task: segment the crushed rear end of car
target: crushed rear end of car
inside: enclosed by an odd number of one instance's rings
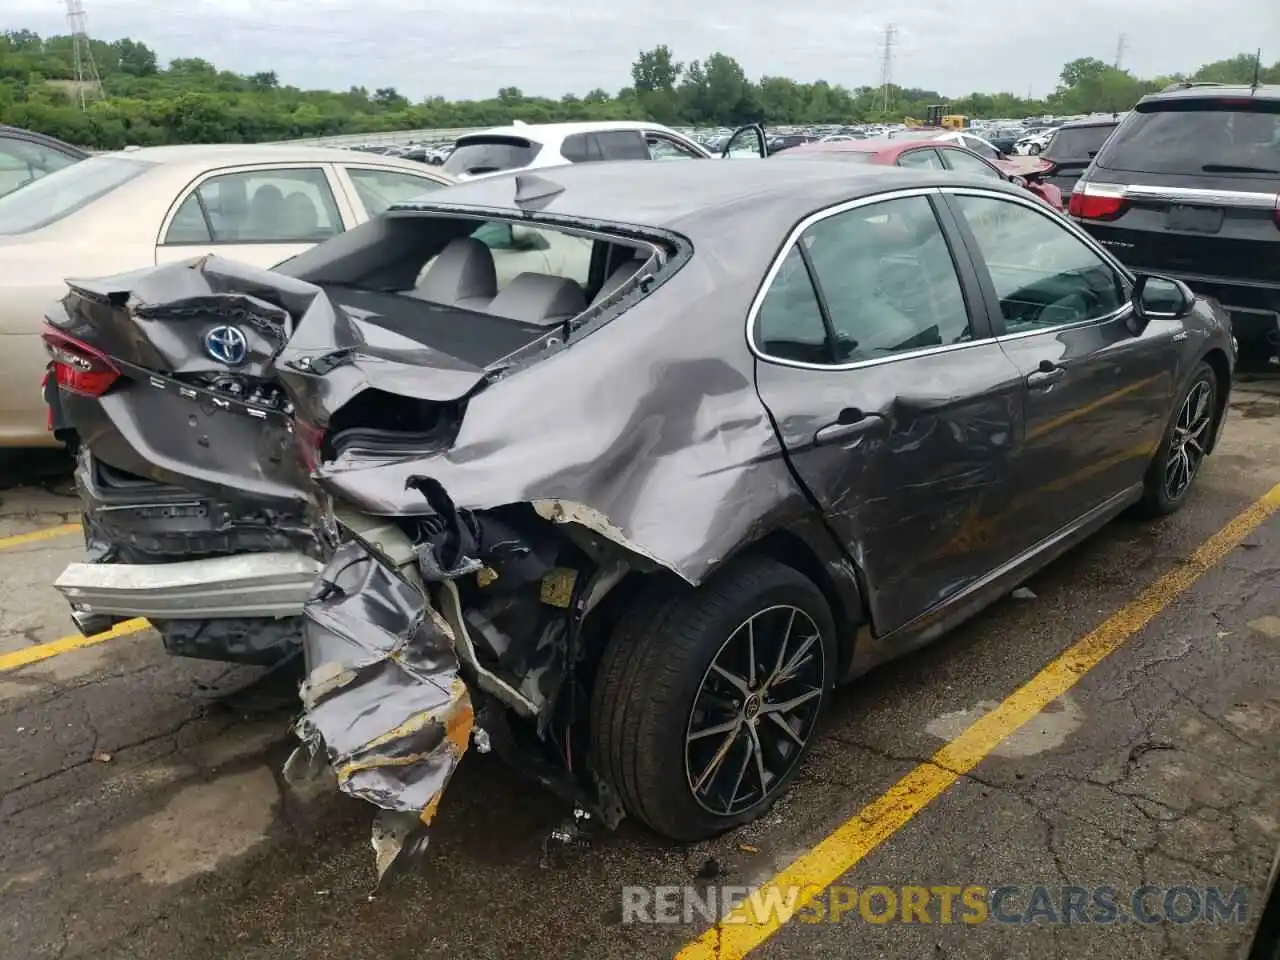
[[[298,749],[285,767],[291,783],[320,776],[379,809],[372,836],[380,879],[422,853],[443,790],[469,744],[494,752],[600,823],[616,824],[623,805],[591,763],[591,738],[583,723],[602,639],[642,573],[693,585],[760,524],[744,503],[769,507],[783,494],[799,502],[780,464],[754,465],[777,442],[748,377],[718,357],[690,359],[681,342],[688,322],[649,301],[691,258],[687,240],[661,231],[548,216],[538,229],[566,231],[590,241],[586,285],[522,270],[496,293],[474,228],[496,220],[491,208],[447,215],[410,204],[302,255],[274,275],[209,258],[75,287],[52,321],[56,334],[89,345],[121,378],[93,396],[72,395],[67,408],[90,453],[244,509],[291,506],[305,521],[310,567],[284,568],[279,550],[151,565],[150,578],[124,563],[98,565],[95,580],[74,564],[57,584],[82,614],[118,613],[131,597],[156,604],[157,614],[189,602],[202,618],[238,616],[226,577],[232,563],[279,565],[277,615],[296,621],[305,665]],[[227,325],[241,330],[249,346],[231,381],[196,354],[203,337]],[[696,398],[712,419],[702,425],[670,423],[656,415],[671,392]],[[273,316],[284,341],[259,344],[249,315]],[[665,346],[652,367],[632,360],[656,336]],[[549,263],[558,255],[553,244],[528,248]],[[739,503],[730,522],[714,519],[725,502]],[[279,402],[266,411],[255,398],[270,389]],[[517,189],[536,194],[544,185],[516,178]],[[282,609],[306,580],[295,611]],[[703,296],[710,287],[702,276],[689,288]],[[448,273],[448,290],[429,285]]]

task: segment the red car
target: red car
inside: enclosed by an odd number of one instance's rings
[[[776,159],[814,159],[820,157],[883,165],[947,169],[1019,184],[1059,212],[1064,209],[1062,193],[1056,186],[1038,181],[1053,165],[1034,157],[1024,157],[988,160],[952,142],[926,139],[894,140],[884,139],[816,142],[799,145],[776,155]]]

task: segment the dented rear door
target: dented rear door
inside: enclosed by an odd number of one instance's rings
[[[958,593],[1027,546],[1002,512],[1014,492],[1012,462],[1021,431],[1021,376],[992,338],[968,259],[957,245],[955,258],[926,189],[875,202],[846,205],[806,221],[756,304],[753,332],[759,391],[775,422],[794,469],[866,576],[875,629],[883,635]]]

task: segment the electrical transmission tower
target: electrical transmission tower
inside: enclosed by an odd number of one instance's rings
[[[893,49],[897,42],[897,25],[890,23],[885,28],[882,41],[881,82],[881,93],[878,99],[881,111],[887,113],[892,107],[893,59]]]
[[[1121,33],[1118,38],[1114,63],[1114,67],[1118,70],[1122,69],[1123,60],[1127,42],[1127,34]]]
[[[99,74],[94,61],[87,31],[87,19],[82,0],[66,0],[67,21],[73,40],[73,55],[77,94],[82,112],[86,109],[90,98],[103,98],[103,90]]]

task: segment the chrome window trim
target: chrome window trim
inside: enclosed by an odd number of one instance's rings
[[[755,331],[759,311],[770,288],[783,263],[804,232],[811,226],[833,216],[874,204],[919,196],[928,197],[941,195],[942,187],[928,186],[894,190],[845,201],[808,215],[791,230],[757,290],[747,314],[745,331],[749,350],[758,360],[775,365],[817,371],[843,371],[875,366],[936,353],[951,352],[989,343],[995,340],[978,340],[908,351],[891,355],[837,364],[818,364],[775,357],[764,352],[755,344]],[[938,227],[945,234],[945,229],[940,221]],[[960,283],[959,270],[955,276]]]
[[[1053,334],[1064,331],[1079,329],[1102,324],[1125,318],[1133,312],[1134,307],[1132,302],[1128,302],[1115,311],[1102,317],[1065,324],[1012,333],[1004,333],[993,338],[1000,342],[1024,339],[1045,334]],[[1153,319],[1160,316],[1152,314]]]
[[[1065,228],[1123,277],[1130,284],[1136,283],[1136,276],[1107,251],[1090,235],[1074,222],[1040,202],[1002,192],[966,187],[944,188],[945,192],[954,195],[975,195],[988,198],[1003,199],[1019,204],[1042,216],[1054,224]],[[993,339],[1003,342],[1045,334],[1103,324],[1124,318],[1131,314],[1135,306],[1130,299],[1113,311],[1100,317],[1026,331],[998,334]]]
[[[819,371],[844,371],[876,366],[924,356],[953,352],[987,344],[1110,322],[1121,318],[1134,309],[1131,301],[1104,317],[970,341],[901,352],[887,356],[836,364],[818,364],[775,357],[766,353],[757,346],[755,339],[758,312],[777,274],[801,235],[812,225],[833,216],[877,203],[917,196],[968,195],[1004,200],[1026,207],[1065,229],[1083,243],[1132,285],[1137,278],[1084,230],[1040,201],[1022,197],[1006,191],[980,187],[958,186],[930,186],[896,190],[845,201],[807,216],[789,233],[756,292],[747,314],[745,333],[749,350],[756,359],[773,365]],[[939,229],[946,231],[939,221]]]

